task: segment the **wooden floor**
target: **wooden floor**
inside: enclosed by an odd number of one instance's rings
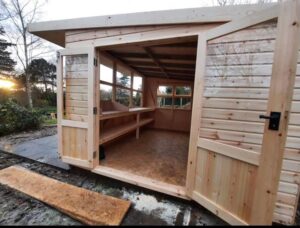
[[[125,171],[141,176],[150,178],[170,184],[185,186],[187,166],[188,152],[189,134],[187,133],[147,129],[141,130],[140,139],[136,140],[135,135],[130,135],[120,139],[109,145],[105,146],[106,159],[100,161],[100,165]]]

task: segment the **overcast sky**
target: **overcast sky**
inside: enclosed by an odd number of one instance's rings
[[[211,5],[214,0],[149,0],[84,0],[48,0],[48,2],[44,8],[44,14],[42,20],[54,20],[72,18],[94,16],[115,14],[128,13],[161,10],[173,9],[188,8],[198,7]]]

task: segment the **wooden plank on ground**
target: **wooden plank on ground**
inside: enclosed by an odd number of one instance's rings
[[[81,188],[67,184],[33,172],[18,166],[13,166],[0,170],[0,183],[8,186],[52,206],[78,220],[90,225],[119,225],[130,206],[130,202],[109,196],[107,196]]]

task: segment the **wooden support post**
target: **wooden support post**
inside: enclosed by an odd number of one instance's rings
[[[136,121],[137,119],[137,126],[138,126],[136,130],[136,139],[139,139],[140,129],[139,125],[140,121],[140,113],[138,113],[137,116]]]
[[[131,79],[130,77],[131,83],[130,97],[130,101],[129,106],[131,109],[133,106],[133,80],[134,74],[131,70]]]
[[[95,70],[95,74],[94,72],[95,78],[95,86],[94,84],[95,90],[94,96],[95,102],[95,108],[96,106],[97,110],[101,110],[100,103],[100,62],[100,58],[99,51],[96,51],[95,56],[97,65],[96,66],[94,70]],[[99,114],[101,113],[96,113],[95,118],[95,124],[94,143],[94,151],[96,151],[96,155],[97,156],[93,157],[93,168],[99,165],[99,148],[100,128],[100,121]]]
[[[63,110],[64,112],[63,103],[63,58],[60,54],[59,52],[57,63],[57,123],[58,141],[58,151],[60,158],[63,156],[62,145],[62,127],[61,122],[63,118]]]
[[[112,101],[116,101],[116,81],[117,69],[117,65],[116,61],[113,61],[113,85],[114,85],[112,89]]]
[[[255,188],[255,192],[250,220],[250,224],[261,225],[271,225],[275,206],[283,157],[283,154],[287,136],[287,129],[288,125],[294,86],[296,73],[297,59],[299,47],[300,33],[300,0],[283,0],[281,4],[278,22],[278,28],[272,72],[268,106],[268,115],[272,111],[281,113],[280,125],[278,131],[268,130],[268,120],[265,125],[262,149]]]

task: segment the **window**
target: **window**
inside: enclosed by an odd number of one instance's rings
[[[192,95],[192,89],[190,85],[179,86],[171,85],[159,85],[157,89],[157,107],[162,108],[182,109],[189,110],[191,109]]]
[[[100,85],[100,94],[101,100],[107,101],[108,100],[112,100],[112,87],[111,85],[101,84]]]
[[[100,100],[114,100],[126,106],[131,107],[142,107],[143,89],[142,91],[143,85],[143,77],[136,75],[132,73],[126,68],[122,66],[115,64],[116,69],[115,79],[114,76],[113,64],[112,62],[107,66],[100,63]]]

